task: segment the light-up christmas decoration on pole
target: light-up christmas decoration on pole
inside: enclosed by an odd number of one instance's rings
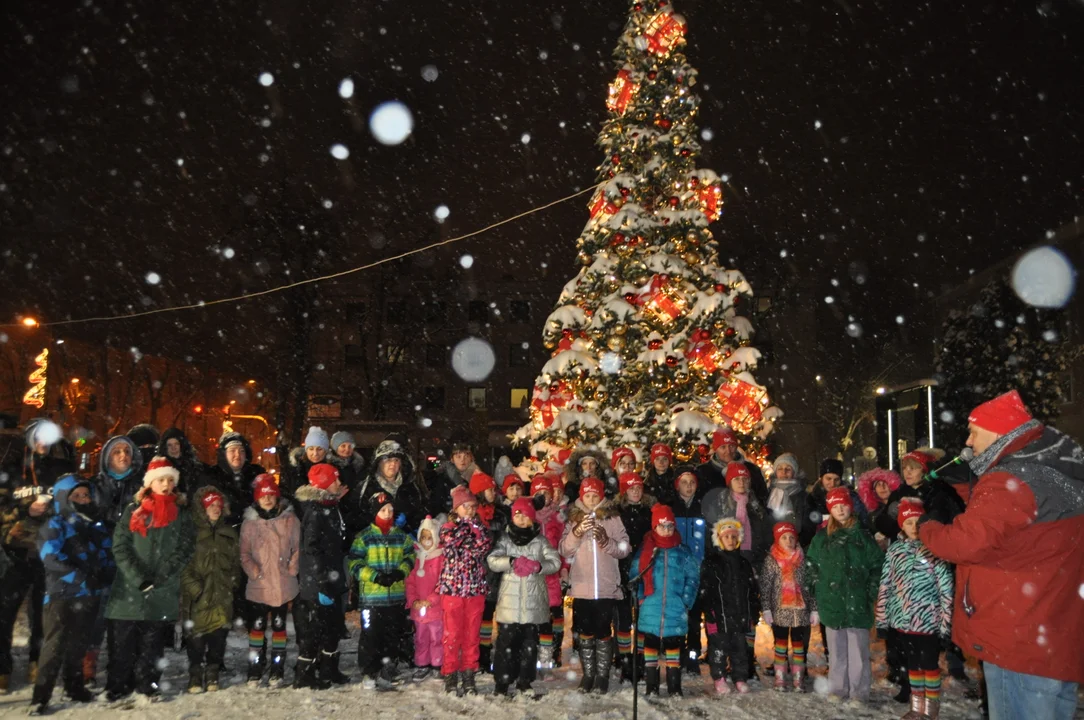
[[[628,445],[645,450],[657,441],[671,444],[679,461],[699,460],[716,426],[733,425],[750,457],[760,457],[764,441],[780,414],[751,374],[760,355],[750,344],[753,325],[738,312],[750,306],[751,288],[739,271],[719,267],[717,245],[708,226],[724,212],[723,182],[712,170],[695,167],[700,148],[696,115],[701,100],[693,90],[698,74],[684,56],[686,21],[667,3],[632,0],[625,28],[615,52],[616,75],[605,96],[609,114],[598,140],[604,159],[597,169],[599,186],[587,206],[589,219],[576,241],[580,271],[566,285],[543,330],[543,343],[553,353],[535,382],[530,421],[515,434],[540,461],[551,462],[581,443],[596,443],[606,448]]]
[[[40,409],[45,405],[46,395],[48,360],[49,353],[48,348],[44,348],[40,354],[36,356],[34,361],[37,367],[29,376],[30,387],[23,397],[24,404]]]

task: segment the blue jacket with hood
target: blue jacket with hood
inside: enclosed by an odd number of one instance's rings
[[[66,475],[56,482],[53,495],[55,512],[41,529],[38,539],[39,554],[45,570],[46,593],[44,603],[56,600],[69,600],[85,597],[98,597],[111,581],[115,568],[111,551],[112,544],[110,534],[104,521],[100,517],[103,512],[94,505],[91,515],[84,514],[70,502],[70,495],[78,486],[87,487],[94,499],[95,490],[91,482],[72,475]]]

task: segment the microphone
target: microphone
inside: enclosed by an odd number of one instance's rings
[[[928,473],[928,477],[935,479],[938,477],[938,473],[948,467],[962,463],[970,462],[974,457],[974,452],[972,448],[966,447],[961,451],[959,455],[943,465]]]

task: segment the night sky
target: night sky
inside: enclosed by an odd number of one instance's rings
[[[0,12],[0,275],[0,323],[28,311],[49,320],[132,311],[249,292],[365,262],[476,228],[591,185],[603,153],[594,146],[613,69],[610,57],[628,11],[625,0],[426,2],[335,1],[135,3],[12,0]],[[814,303],[830,294],[865,327],[858,339],[829,324],[826,340],[871,348],[894,332],[895,316],[974,270],[1037,242],[1082,211],[1084,2],[1073,0],[1013,3],[742,2],[675,0],[689,23],[688,60],[700,70],[700,126],[712,131],[699,164],[730,176],[727,214],[714,227],[723,253],[758,286],[813,281]],[[245,332],[273,338],[280,299],[63,331],[159,349],[244,362]],[[459,246],[476,257],[475,272],[508,271],[508,258],[525,256],[552,267],[553,297],[575,272],[573,243],[587,217],[583,198]],[[400,147],[381,146],[367,132],[367,115],[376,104],[394,98],[414,112],[415,134]],[[340,99],[336,87],[348,76],[356,83],[352,100]],[[338,163],[328,152],[335,142],[350,147],[350,160]],[[452,211],[443,227],[431,215],[440,203]],[[276,78],[270,89],[257,82],[262,71]]]

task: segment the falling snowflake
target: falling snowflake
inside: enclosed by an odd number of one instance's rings
[[[145,278],[146,282],[151,285],[157,285],[161,282],[161,278],[159,274],[153,271],[146,274]]]
[[[258,79],[260,84],[265,87],[269,87],[273,84],[275,80],[273,75],[268,72],[264,72],[259,75]]]
[[[338,160],[346,160],[350,155],[349,149],[345,145],[336,143],[338,144],[331,145],[330,152],[333,157]]]

